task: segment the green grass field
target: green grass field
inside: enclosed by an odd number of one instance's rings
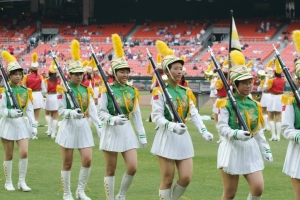
[[[0,200],[45,200],[62,199],[62,190],[58,195],[57,193],[61,186],[60,178],[61,160],[60,147],[50,138],[45,135],[46,127],[40,127],[38,130],[38,140],[29,140],[29,163],[26,181],[28,186],[32,188],[31,192],[25,193],[17,190],[12,192],[4,190],[5,179],[0,180]],[[181,199],[200,200],[216,200],[221,198],[222,192],[222,184],[219,171],[216,167],[218,146],[216,142],[218,140],[215,127],[213,121],[204,121],[209,131],[213,133],[215,137],[214,141],[210,143],[205,141],[190,121],[187,125],[193,141],[195,151],[194,164],[194,171],[192,180],[185,194]],[[145,122],[149,115],[150,111],[150,107],[142,107],[142,116],[148,140],[148,145],[144,148],[138,150],[138,170],[132,185],[127,195],[127,200],[149,200],[158,199],[158,189],[161,179],[156,156],[152,155],[150,151],[155,132],[153,123]],[[271,147],[274,159],[273,163],[265,163],[265,168],[263,172],[265,183],[265,189],[263,195],[263,199],[268,200],[290,200],[294,199],[292,187],[288,176],[282,173],[282,169],[288,141],[282,137],[280,142],[270,142]],[[99,140],[93,126],[95,146],[93,148],[93,155],[92,168],[88,184],[91,191],[86,190],[86,194],[92,199],[105,199],[105,195],[103,185],[103,179],[105,171],[105,167],[102,153],[99,149]],[[71,187],[74,198],[77,185],[80,166],[81,166],[78,151],[75,151],[72,170]],[[235,199],[240,200],[245,200],[249,192],[248,185],[241,175],[238,191]],[[125,167],[120,154],[116,173],[115,192],[115,196],[117,194]],[[16,146],[15,149],[13,163],[13,173],[12,177],[15,188],[17,188],[18,174],[18,150]],[[211,115],[211,107],[206,106],[199,111],[203,115]],[[40,123],[45,125],[44,112],[41,110]],[[270,132],[265,132],[267,139],[270,138]],[[1,148],[0,152],[3,156],[3,149]],[[4,175],[2,169],[0,175]],[[175,177],[174,182],[176,181],[177,177]]]

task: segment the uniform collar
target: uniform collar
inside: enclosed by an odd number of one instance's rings
[[[249,96],[247,95],[248,96],[243,96],[237,93],[234,93],[234,97],[237,99],[239,99],[243,101],[244,100]]]
[[[171,87],[172,88],[177,89],[178,88],[178,84],[176,82],[176,85],[174,85],[168,81],[167,80],[167,85]]]
[[[70,81],[69,84],[70,87],[76,87],[77,88],[80,84],[77,85]]]

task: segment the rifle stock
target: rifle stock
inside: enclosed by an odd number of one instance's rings
[[[122,115],[123,113],[116,100],[114,93],[109,84],[106,76],[97,58],[93,49],[92,45],[90,45],[92,52],[92,56],[94,60],[96,63],[98,69],[100,73],[108,93],[112,99],[116,114],[118,115]]]
[[[242,117],[236,101],[230,88],[228,82],[227,82],[225,77],[219,65],[219,64],[216,59],[215,56],[212,51],[210,47],[208,47],[208,50],[210,54],[215,66],[222,81],[227,93],[229,99],[237,116],[238,122],[241,129],[245,131],[249,131],[247,126],[243,118]]]
[[[168,92],[166,88],[166,86],[159,73],[155,63],[153,60],[152,56],[149,51],[150,50],[146,49],[148,57],[153,68],[157,79],[159,83],[160,87],[161,87],[167,102],[169,104],[169,108],[170,107],[174,117],[174,121],[179,123],[183,123],[182,119],[179,116],[177,112],[173,103],[171,95]]]

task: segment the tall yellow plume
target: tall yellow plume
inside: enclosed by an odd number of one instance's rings
[[[161,63],[161,55],[159,54],[157,54],[157,63]]]
[[[272,59],[268,62],[267,67],[267,68],[271,67],[273,64],[274,60]]]
[[[170,49],[168,47],[165,42],[161,41],[162,40],[157,40],[156,45],[157,48],[159,52],[162,56],[174,55],[174,52]]]
[[[115,57],[118,58],[124,57],[124,54],[123,47],[121,39],[118,34],[113,34],[112,37],[112,41],[115,54]]]
[[[276,57],[275,66],[276,68],[275,69],[276,73],[280,74],[282,72],[282,68],[281,67],[278,59]]]
[[[93,68],[97,67],[96,63],[94,59],[95,58],[93,58],[89,61],[88,66],[91,66]]]
[[[228,56],[223,63],[223,66],[228,65]]]
[[[79,61],[80,59],[80,45],[78,41],[74,39],[73,41],[72,39],[71,46],[71,51],[72,57],[74,61]]]
[[[185,56],[183,54],[180,58],[180,60],[186,61],[185,60]]]
[[[300,30],[297,30],[293,31],[292,37],[295,45],[295,47],[298,53],[300,54]]]
[[[89,62],[90,61],[85,61],[82,63],[83,67],[84,67],[88,66]]]
[[[233,64],[234,65],[245,65],[245,60],[244,56],[240,51],[234,50],[230,52],[230,57],[231,61]]]
[[[209,72],[212,70],[213,66],[213,62],[210,62],[209,67],[204,71]]]
[[[253,60],[250,60],[246,65],[247,68],[251,67],[253,63]]]
[[[17,59],[8,52],[4,50],[2,52],[2,56],[8,63],[13,62],[17,61],[15,60]]]
[[[38,57],[37,53],[33,53],[32,56],[32,62],[35,63],[37,62]]]
[[[51,73],[54,73],[55,71],[55,65],[56,65],[54,60],[52,60],[50,70]]]

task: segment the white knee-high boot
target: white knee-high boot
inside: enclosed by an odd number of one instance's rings
[[[104,187],[106,195],[106,200],[114,200],[114,188],[115,176],[106,176],[108,177],[104,177]]]
[[[89,168],[81,167],[79,177],[78,187],[76,191],[76,197],[77,199],[86,200],[91,200],[90,198],[86,196],[85,191],[84,193],[85,186],[89,177],[90,172],[91,168]]]
[[[282,123],[281,125],[281,122],[276,122],[276,137],[277,141],[280,141],[281,127]]]
[[[35,136],[34,134],[31,138],[31,139],[35,140],[33,139],[38,139],[37,134],[39,133],[37,132]],[[38,121],[34,121],[34,124],[37,131],[37,129],[38,125]]]
[[[49,128],[51,128],[50,123],[50,118],[52,118],[48,115],[45,116],[45,117],[47,125],[48,125],[48,129],[47,129],[46,133],[48,136],[52,133],[50,133],[51,129]]]
[[[172,196],[172,200],[179,200],[182,195],[183,195],[187,188],[188,187],[183,187],[181,186],[176,182],[173,187]]]
[[[270,130],[269,122],[268,117],[268,115],[266,114],[264,115],[263,116],[264,121],[265,125],[265,128],[264,126],[265,130]]]
[[[61,178],[64,192],[63,197],[64,200],[74,200],[72,196],[71,190],[70,187],[71,171],[61,171]]]
[[[125,200],[125,197],[128,190],[133,180],[134,176],[129,175],[125,174],[124,173],[122,180],[119,192],[116,197],[116,200]]]
[[[14,191],[15,189],[12,183],[11,174],[12,176],[12,160],[8,161],[4,161],[3,165],[5,173],[6,180],[5,183],[5,189],[9,191]]]
[[[159,190],[159,199],[162,200],[171,200],[171,189],[167,189],[163,190]]]
[[[31,191],[31,188],[28,187],[25,181],[27,170],[28,162],[28,158],[23,158],[25,159],[20,159],[19,162],[19,174],[18,189],[22,189],[21,190],[26,192],[28,191]]]
[[[269,121],[269,123],[271,131],[272,137],[268,140],[272,141],[276,140],[275,125],[274,121]]]
[[[57,128],[58,120],[54,120],[52,121],[51,134],[51,138],[55,138],[56,136],[56,134],[57,130],[56,132]]]
[[[250,192],[247,198],[247,200],[261,200],[261,197],[263,196],[252,196]]]

